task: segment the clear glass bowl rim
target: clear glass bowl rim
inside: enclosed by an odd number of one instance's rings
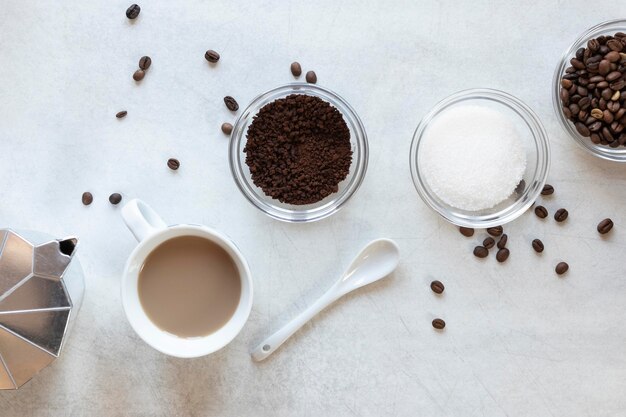
[[[588,29],[584,32],[573,42],[568,47],[563,54],[555,70],[553,78],[553,91],[552,98],[554,111],[562,127],[576,143],[592,155],[606,160],[623,163],[626,162],[626,148],[622,147],[618,148],[611,148],[608,146],[594,144],[589,138],[581,136],[576,130],[574,126],[564,115],[561,109],[560,94],[560,83],[561,77],[565,70],[569,65],[569,61],[575,54],[578,45],[586,44],[589,39],[596,37],[603,32],[612,31],[617,32],[622,31],[626,32],[626,19],[616,19],[600,23]]]
[[[369,150],[366,132],[362,122],[356,112],[344,98],[329,89],[315,84],[296,82],[278,86],[258,95],[250,103],[240,114],[234,125],[230,140],[229,151],[229,162],[232,176],[237,186],[246,199],[265,214],[275,219],[287,222],[311,222],[320,220],[328,217],[340,210],[361,186],[367,170]],[[343,190],[332,199],[321,206],[310,209],[298,209],[296,205],[291,209],[286,209],[273,204],[270,196],[263,200],[257,197],[254,190],[259,188],[246,178],[244,172],[245,168],[240,159],[239,152],[246,133],[244,127],[254,116],[262,106],[274,100],[290,94],[308,94],[317,96],[328,102],[339,110],[344,116],[348,125],[354,133],[354,141],[357,150],[353,156],[351,177]]]
[[[538,197],[547,179],[550,166],[550,150],[547,133],[536,113],[520,99],[500,90],[484,88],[473,88],[454,93],[440,101],[422,118],[414,133],[411,145],[410,156],[410,167],[413,183],[419,195],[425,204],[454,225],[475,228],[486,228],[503,225],[514,220],[523,214],[533,203]],[[510,206],[496,213],[484,215],[458,215],[450,211],[448,207],[442,205],[431,195],[420,174],[417,161],[420,141],[426,129],[433,118],[453,104],[472,99],[484,99],[494,101],[507,107],[514,111],[524,120],[530,131],[534,140],[537,151],[537,164],[532,183],[528,184],[523,196]]]

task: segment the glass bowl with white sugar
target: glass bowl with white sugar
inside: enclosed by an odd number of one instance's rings
[[[486,228],[505,224],[517,218],[531,206],[541,192],[547,178],[550,162],[550,151],[546,132],[537,116],[526,104],[509,94],[493,89],[472,89],[456,93],[438,103],[422,120],[415,131],[411,147],[410,162],[412,178],[418,193],[425,203],[443,217],[455,225],[476,228]]]

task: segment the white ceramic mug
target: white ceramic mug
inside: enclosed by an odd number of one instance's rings
[[[222,348],[234,339],[244,326],[251,310],[253,295],[253,286],[250,272],[244,257],[230,239],[220,233],[205,226],[184,224],[169,226],[146,204],[140,200],[135,199],[126,204],[121,211],[124,221],[139,243],[128,259],[122,281],[121,289],[123,306],[128,320],[135,332],[148,344],[157,350],[168,355],[183,358],[191,358],[210,354]],[[241,296],[235,313],[225,325],[215,332],[204,337],[182,338],[164,331],[155,325],[146,314],[141,305],[138,293],[138,277],[147,256],[160,244],[170,239],[181,236],[198,236],[209,240],[219,245],[229,254],[236,264],[241,282]]]

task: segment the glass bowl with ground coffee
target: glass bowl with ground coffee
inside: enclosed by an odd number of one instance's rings
[[[317,85],[302,83],[294,83],[275,88],[255,98],[237,119],[231,137],[229,156],[232,175],[243,195],[255,206],[269,216],[279,220],[291,222],[309,222],[327,217],[339,210],[359,188],[367,169],[368,147],[365,130],[356,113],[345,100],[333,92]]]
[[[600,23],[581,34],[565,51],[554,73],[552,94],[554,110],[561,125],[575,142],[593,155],[610,161],[626,162],[626,18]]]
[[[550,151],[546,132],[536,114],[520,100],[504,92],[490,89],[472,89],[455,93],[437,104],[420,122],[413,136],[410,154],[410,170],[416,190],[427,206],[455,225],[474,228],[487,228],[505,224],[522,215],[538,197],[546,181],[550,163]]]

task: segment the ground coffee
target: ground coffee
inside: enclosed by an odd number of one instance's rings
[[[338,190],[338,184],[347,177],[352,160],[352,154],[349,129],[341,113],[327,102],[317,97],[300,94],[293,94],[285,98],[276,100],[262,107],[247,130],[247,141],[244,150],[254,184],[261,188],[265,194],[284,203],[296,205],[303,205],[318,202]]]

